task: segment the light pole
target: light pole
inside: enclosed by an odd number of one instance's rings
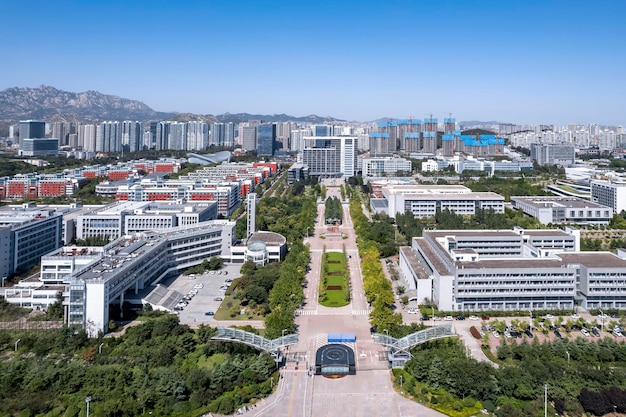
[[[567,350],[565,353],[567,354],[568,367],[569,367],[570,361],[570,354]]]
[[[90,408],[91,396],[87,396],[85,400],[86,404],[86,417],[89,417]]]
[[[435,322],[434,306],[431,306],[432,317],[433,325],[433,326],[435,325],[434,320]]]
[[[529,330],[532,330],[532,324],[533,314],[531,310],[529,310],[530,323]]]
[[[105,344],[103,343],[102,342],[99,346],[98,350],[99,354],[101,354],[103,345]]]
[[[547,417],[547,393],[548,385],[546,384],[544,384],[544,417]]]
[[[2,287],[4,287],[5,280],[8,278],[5,276],[1,278],[2,280]]]
[[[400,378],[400,386],[402,389],[403,383],[403,376],[401,373]]]
[[[282,332],[281,337],[284,337],[285,333],[288,329],[283,329]]]
[[[16,353],[18,349],[18,345],[21,340],[22,339],[17,339],[17,341],[15,343],[15,351]]]
[[[383,330],[386,334],[387,336],[387,340],[389,337],[389,333],[388,329],[383,329]],[[388,344],[388,339],[387,342]]]

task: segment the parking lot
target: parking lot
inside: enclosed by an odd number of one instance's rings
[[[168,289],[177,291],[190,299],[184,301],[188,304],[178,311],[181,323],[191,324],[204,322],[211,325],[213,321],[213,316],[206,315],[207,312],[215,313],[222,302],[219,298],[223,300],[225,291],[225,286],[228,285],[227,280],[233,280],[241,276],[240,272],[241,264],[225,264],[219,271],[207,271],[203,274],[197,274],[194,276],[181,275],[168,285]]]

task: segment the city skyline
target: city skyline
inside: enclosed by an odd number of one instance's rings
[[[451,114],[459,120],[495,120],[503,123],[532,124],[598,123],[604,125],[623,125],[624,114],[620,99],[626,91],[620,72],[625,60],[622,47],[626,36],[619,28],[626,4],[614,0],[597,3],[530,1],[514,5],[491,1],[472,2],[444,1],[434,4],[394,1],[382,4],[370,1],[333,3],[324,1],[304,5],[281,1],[193,2],[97,1],[79,5],[63,0],[57,2],[33,1],[27,11],[18,2],[2,5],[6,16],[14,16],[13,23],[0,27],[4,55],[10,62],[0,68],[0,89],[46,85],[73,92],[92,90],[141,101],[156,110],[202,114],[245,113],[331,116],[352,121],[369,121],[384,117],[421,119]]]

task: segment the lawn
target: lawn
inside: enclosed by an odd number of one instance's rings
[[[324,262],[324,276],[320,283],[320,295],[319,300],[320,304],[329,307],[339,307],[348,305],[350,301],[349,280],[349,275],[345,255],[341,252],[326,252]]]
[[[241,307],[240,300],[231,296],[225,296],[223,301],[220,305],[214,316],[215,320],[263,320],[263,316],[258,314],[247,306]],[[242,308],[246,308],[246,314],[239,314]]]

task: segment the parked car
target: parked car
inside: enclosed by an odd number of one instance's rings
[[[423,315],[420,319],[420,320],[425,321],[430,320],[430,317],[426,315]]]
[[[524,329],[524,334],[526,334],[529,338],[533,338],[534,336],[530,329],[526,329],[525,331]]]
[[[554,332],[555,336],[559,339],[562,339],[562,335],[561,334],[558,330],[554,330]]]
[[[492,334],[494,337],[495,338],[499,338],[500,336],[498,331],[494,330],[492,333]]]
[[[223,301],[223,297],[218,297],[220,296],[216,297],[212,300],[217,301]]]
[[[205,316],[213,316],[214,314],[214,312],[212,311],[207,311],[206,313],[205,311]]]
[[[414,308],[409,308],[408,311],[409,314],[416,314],[419,312]]]
[[[456,315],[456,320],[465,320],[465,316],[463,315],[458,315],[457,317]]]
[[[577,314],[575,313],[570,316],[572,319],[578,319],[581,317]]]
[[[453,317],[451,316],[445,316],[444,319],[446,321],[452,321],[453,319]]]
[[[588,330],[584,328],[581,328],[580,331],[582,335],[583,333],[583,336],[588,337],[590,336],[590,334]]]
[[[596,327],[592,327],[591,332],[595,337],[600,337],[600,334],[597,328]]]
[[[470,315],[469,317],[469,321],[470,320],[474,321],[479,320],[479,317],[478,317],[474,315]]]
[[[618,337],[622,337],[623,335],[623,334],[619,329],[615,328],[614,330],[613,328],[613,334]]]
[[[609,318],[607,317],[609,316],[603,313],[600,314],[599,313],[597,317],[601,319]]]
[[[506,332],[505,330],[504,335],[506,338],[510,338],[513,336],[507,331]]]

